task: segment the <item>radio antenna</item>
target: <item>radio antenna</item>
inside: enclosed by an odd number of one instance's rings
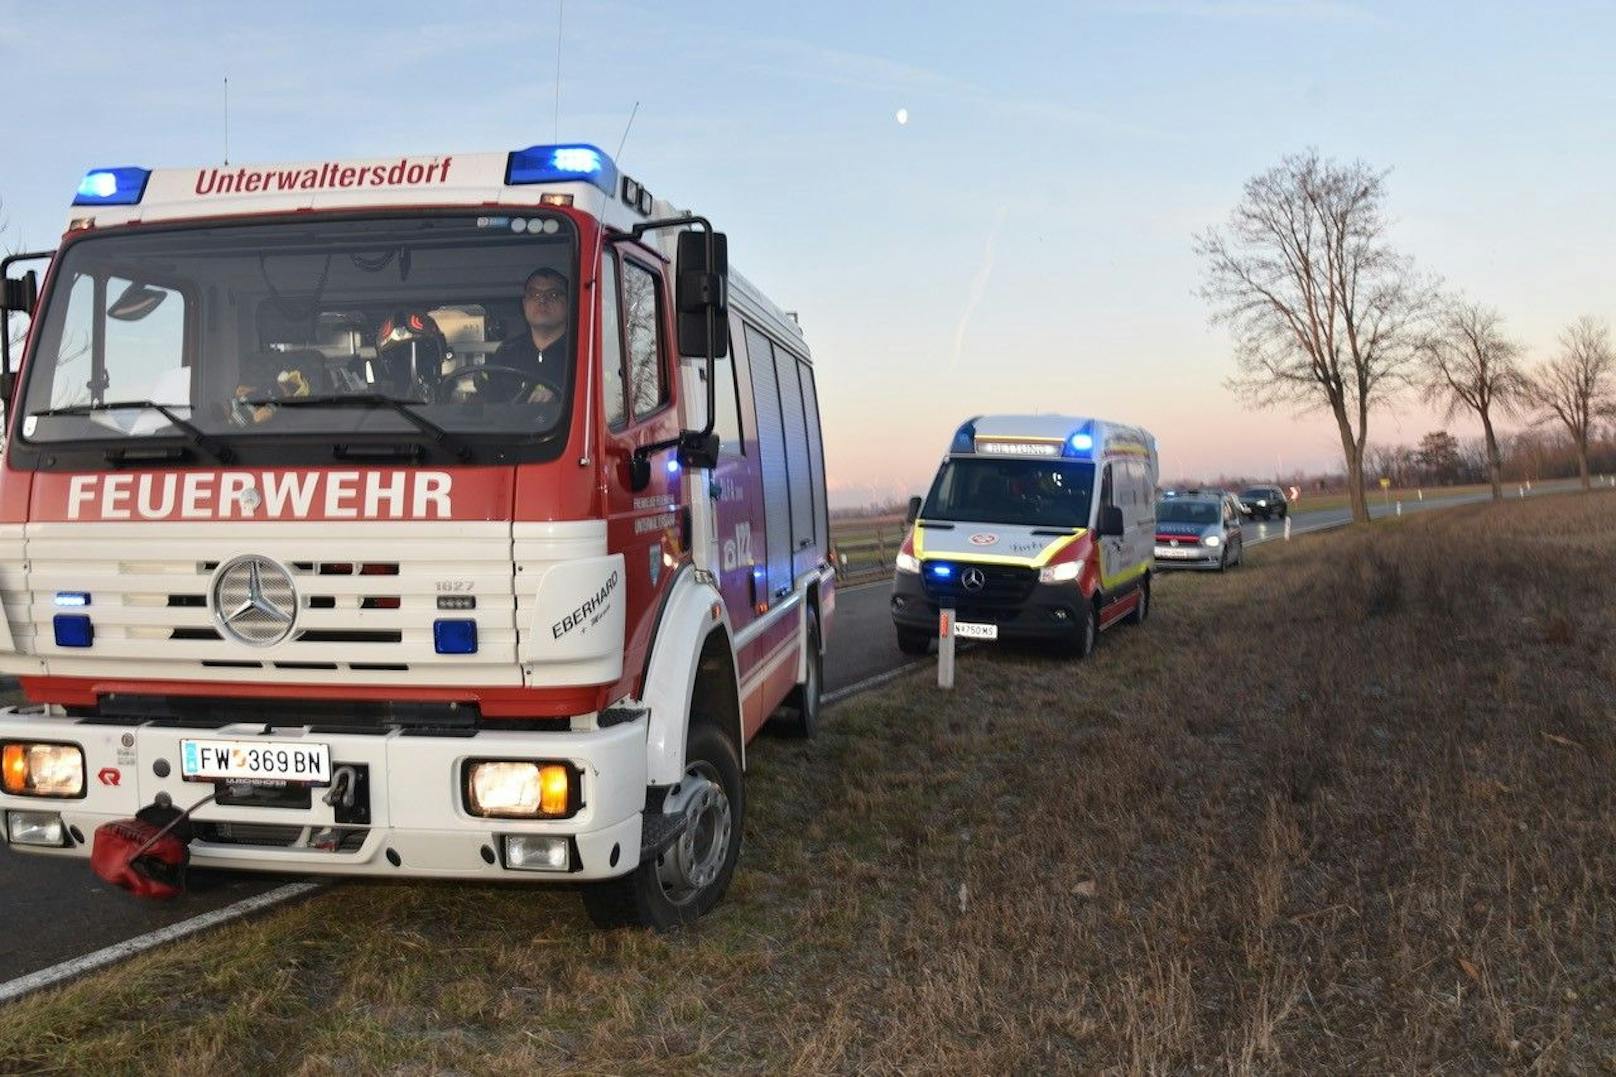
[[[561,88],[562,39],[564,12],[564,0],[558,0],[557,54],[555,80],[555,94],[553,120],[553,143],[559,142],[559,103]]]
[[[613,158],[620,166],[622,157],[622,151],[625,144],[638,110],[640,103],[637,99],[636,101],[627,122],[616,153]]]
[[[229,164],[229,85],[228,76],[224,76],[224,158],[223,163],[226,168]]]

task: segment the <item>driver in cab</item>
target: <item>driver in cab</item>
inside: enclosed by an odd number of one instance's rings
[[[522,309],[527,330],[503,341],[493,355],[490,365],[526,374],[532,387],[525,399],[533,403],[556,403],[565,397],[570,377],[570,342],[566,335],[569,313],[569,288],[567,278],[556,269],[540,268],[528,275],[523,286]]]

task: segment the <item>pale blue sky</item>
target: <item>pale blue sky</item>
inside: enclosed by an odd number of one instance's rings
[[[1223,388],[1231,350],[1199,299],[1191,235],[1225,216],[1246,177],[1307,146],[1388,169],[1396,239],[1430,272],[1501,309],[1534,356],[1552,351],[1557,329],[1579,314],[1615,315],[1616,6],[1601,4],[1526,5],[1174,0],[1056,5],[570,3],[565,8],[559,136],[615,149],[634,101],[642,103],[621,163],[660,195],[708,214],[731,235],[732,262],[802,320],[818,362],[834,499],[919,489],[959,419],[981,410],[1062,410],[1141,422],[1157,434],[1169,475],[1331,465],[1340,453],[1332,428],[1321,419],[1248,411]],[[0,59],[15,106],[0,175],[11,244],[53,245],[79,177],[92,165],[173,166],[217,161],[223,153],[221,78],[231,76],[231,159],[238,162],[515,148],[552,139],[555,98],[556,3],[391,4],[31,4],[0,5]],[[1414,441],[1434,420],[1415,403],[1375,420],[1371,439]]]

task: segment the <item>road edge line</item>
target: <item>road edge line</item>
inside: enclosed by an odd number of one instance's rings
[[[325,888],[330,884],[316,882],[299,882],[284,885],[275,889],[149,932],[79,957],[73,958],[0,984],[0,1005],[16,1001],[40,990],[65,983],[91,972],[116,964],[163,945],[180,940],[204,930]]]

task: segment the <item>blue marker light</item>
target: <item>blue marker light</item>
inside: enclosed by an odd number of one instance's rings
[[[935,564],[931,566],[931,571],[936,577],[945,578],[951,577],[953,571],[952,566],[945,564]]]
[[[975,437],[974,418],[962,424],[956,432],[950,446],[950,453],[973,453],[975,449],[974,443]]]
[[[509,185],[518,185],[573,181],[589,182],[611,195],[615,190],[617,171],[611,159],[596,147],[584,144],[553,146],[535,146],[512,152],[508,158],[505,182]]]
[[[56,614],[53,620],[54,639],[57,646],[67,648],[87,648],[92,645],[94,633],[92,622],[88,616],[80,614]]]
[[[91,605],[91,595],[86,592],[78,592],[64,591],[55,593],[54,604],[59,607],[84,607]]]
[[[477,652],[478,647],[476,622],[472,620],[448,619],[438,619],[433,622],[433,631],[436,654],[472,654]]]
[[[671,475],[677,475],[680,469],[679,461],[675,458],[670,458],[667,462],[666,466],[667,472]]]
[[[141,202],[150,174],[148,170],[136,167],[120,167],[94,170],[86,174],[78,188],[72,204],[90,206],[133,205]]]
[[[1093,440],[1092,436],[1086,433],[1078,433],[1071,436],[1069,443],[1074,450],[1081,451],[1087,451],[1093,448]]]

